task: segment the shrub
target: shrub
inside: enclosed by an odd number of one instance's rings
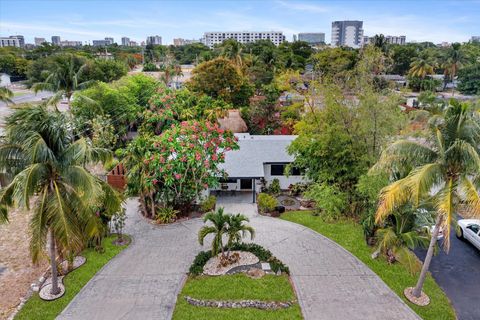
[[[195,258],[188,272],[192,275],[199,275],[203,273],[203,269],[208,260],[212,257],[211,251],[201,251]]]
[[[175,221],[178,213],[180,212],[170,207],[162,207],[157,209],[156,216],[156,221],[160,223],[170,223]]]
[[[273,272],[277,272],[279,271],[283,273],[289,274],[289,268],[282,262],[277,258],[268,250],[257,244],[253,243],[236,243],[231,246],[231,250],[245,251],[253,254],[261,261],[265,261],[269,263]],[[199,275],[203,273],[203,269],[208,260],[212,257],[211,251],[201,251],[195,258],[188,272],[192,275]]]
[[[214,196],[208,196],[201,204],[201,208],[202,212],[209,212],[213,210],[214,210],[216,203],[216,197]]]
[[[154,72],[159,71],[159,69],[154,63],[148,62],[144,64],[143,69],[144,72]]]
[[[276,205],[277,205],[277,201],[276,198],[268,194],[264,193],[260,193],[257,200],[260,211],[264,213],[273,211]]]
[[[269,193],[275,195],[280,193],[281,191],[279,179],[275,178],[276,179],[273,179],[269,187]]]
[[[290,194],[294,196],[298,196],[306,191],[308,187],[308,184],[304,183],[294,183],[296,184],[292,184],[289,186]]]
[[[348,204],[345,193],[340,191],[336,186],[328,185],[324,183],[322,184],[318,183],[311,186],[305,194],[306,199],[315,200],[317,210],[323,212],[322,216],[327,219],[337,219],[342,213],[346,208]]]

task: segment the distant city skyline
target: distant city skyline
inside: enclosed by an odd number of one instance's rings
[[[358,20],[363,21],[364,34],[371,36],[381,33],[385,35],[406,35],[408,41],[455,42],[468,41],[480,31],[480,1],[308,1],[296,2],[279,0],[265,1],[111,1],[82,1],[72,0],[66,1],[0,0],[0,37],[18,34],[24,35],[26,43],[34,43],[34,37],[49,39],[54,35],[60,36],[62,40],[79,41],[91,43],[95,40],[113,37],[116,43],[121,44],[121,37],[127,37],[139,43],[146,40],[148,35],[161,35],[163,44],[172,44],[174,38],[197,39],[203,36],[204,32],[215,31],[282,31],[289,42],[295,33],[326,33],[325,41],[330,44],[331,22],[338,20]]]

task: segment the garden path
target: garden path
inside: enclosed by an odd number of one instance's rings
[[[290,267],[293,281],[305,319],[321,320],[326,319],[399,319],[406,320],[420,318],[387,287],[385,283],[364,264],[334,242],[307,228],[287,221],[258,215],[254,204],[248,203],[236,203],[230,199],[224,202],[220,199],[217,206],[224,206],[227,213],[241,212],[250,218],[250,224],[257,230],[255,241],[269,249],[280,259]],[[197,252],[202,249],[197,243],[197,233],[202,224],[200,218],[166,226],[151,225],[138,214],[138,201],[131,199],[127,201],[127,233],[132,234],[133,243],[109,263],[86,285],[57,319],[170,319],[174,309],[177,295],[181,288],[187,271]]]

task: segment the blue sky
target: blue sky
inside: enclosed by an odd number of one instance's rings
[[[423,1],[419,0],[403,1],[295,1],[282,0],[262,1],[173,1],[82,0],[44,1],[0,0],[0,35],[23,34],[26,38],[26,42],[32,42],[35,36],[49,39],[53,35],[59,35],[64,40],[90,41],[94,39],[102,39],[106,36],[113,37],[119,43],[122,36],[129,36],[131,40],[142,41],[149,35],[162,35],[164,45],[171,43],[173,38],[200,38],[205,31],[281,30],[291,41],[293,33],[304,32],[325,32],[327,42],[330,42],[331,22],[335,20],[363,20],[365,33],[372,36],[378,33],[393,35],[406,35],[408,40],[441,42],[468,41],[472,35],[480,35],[480,0],[473,1]]]

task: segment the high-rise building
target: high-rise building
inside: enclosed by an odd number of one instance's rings
[[[299,33],[298,36],[298,41],[303,41],[308,43],[311,45],[315,45],[324,44],[325,42],[325,33]]]
[[[278,31],[257,32],[253,31],[232,31],[228,32],[205,32],[204,37],[204,44],[212,49],[216,44],[220,44],[224,41],[228,39],[233,39],[241,43],[249,43],[254,42],[260,40],[269,40],[277,46],[285,41],[285,37],[282,32]]]
[[[122,46],[130,46],[130,38],[126,37],[122,37],[121,40]]]
[[[181,46],[195,43],[199,43],[201,42],[200,40],[192,39],[174,38],[173,41],[174,46]]]
[[[334,47],[341,46],[346,46],[350,47],[357,48],[361,46],[363,41],[363,21],[333,21],[332,24],[331,45]]]
[[[138,43],[135,41],[130,41],[129,44],[129,46],[134,47],[138,46]]]
[[[61,40],[60,36],[52,36],[51,39],[52,44],[55,45],[59,46],[61,41]]]
[[[471,42],[480,42],[480,36],[472,36],[471,38]]]
[[[153,36],[148,36],[146,40],[146,44],[149,45],[161,45],[162,43],[162,37],[157,35]]]
[[[92,42],[93,46],[102,47],[110,46],[110,45],[114,44],[114,39],[112,38],[107,37],[103,40],[93,40]]]
[[[34,40],[34,42],[36,46],[40,46],[47,41],[45,40],[47,39],[39,37],[35,37]]]
[[[17,38],[19,40],[19,44],[21,48],[24,48],[25,47],[25,43],[24,36],[22,35],[12,35],[14,36],[10,36],[10,38]]]
[[[83,45],[82,41],[73,41],[65,40],[60,42],[60,46],[65,47],[79,47]]]
[[[0,37],[0,47],[21,47],[20,43],[20,39],[19,39],[16,37],[11,36],[9,37]]]

